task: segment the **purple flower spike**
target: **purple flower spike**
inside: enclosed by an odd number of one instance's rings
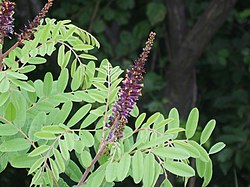
[[[0,4],[0,37],[1,41],[6,36],[10,37],[9,34],[13,34],[14,30],[13,29],[14,26],[13,25],[14,18],[13,17],[14,12],[15,4],[14,2],[10,2],[9,0],[3,0]]]
[[[123,135],[123,131],[124,127],[128,122],[128,118],[131,111],[136,103],[138,99],[141,95],[141,91],[143,87],[141,83],[143,79],[143,73],[145,73],[144,65],[147,60],[149,54],[156,34],[152,31],[149,35],[148,41],[146,42],[146,46],[143,50],[139,57],[135,62],[131,69],[133,70],[127,70],[127,72],[125,78],[122,83],[123,83],[123,85],[120,90],[118,94],[119,97],[118,100],[113,106],[112,110],[113,112],[111,117],[109,117],[109,122],[106,126],[111,128],[111,129],[106,139],[106,141],[116,141],[120,139]]]
[[[34,28],[40,25],[40,20],[44,18],[49,9],[52,5],[53,4],[53,0],[48,0],[48,1],[40,12],[34,19],[31,23],[30,21],[27,27],[26,25],[25,27],[21,34],[17,34],[17,35],[19,39],[19,41],[25,40],[29,40],[32,39],[33,35],[35,31]]]

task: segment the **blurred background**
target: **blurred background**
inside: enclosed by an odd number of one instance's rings
[[[198,107],[200,114],[200,132],[210,119],[216,119],[217,123],[216,130],[206,147],[219,141],[225,142],[227,146],[222,152],[212,157],[214,164],[214,175],[210,186],[215,187],[226,186],[231,187],[250,186],[250,78],[250,1],[244,0],[150,0],[94,0],[90,1],[78,0],[55,0],[54,4],[47,17],[59,19],[70,19],[76,25],[92,33],[101,43],[101,47],[95,54],[99,59],[108,58],[112,64],[121,66],[124,70],[131,65],[141,51],[150,31],[155,31],[157,35],[155,43],[147,65],[147,73],[145,77],[143,95],[139,104],[141,112],[153,113],[160,110],[167,117],[169,110],[173,107],[177,108],[184,123],[190,110],[194,107]],[[16,0],[17,7],[15,16],[16,22],[15,30],[22,29],[27,20],[32,20],[46,2],[41,0]],[[0,174],[0,186],[27,186],[28,182],[26,171],[14,170],[10,168]],[[46,71],[51,71],[57,75],[59,70],[56,62],[51,61],[42,66],[34,74],[30,74],[32,79],[43,77]],[[128,180],[124,183],[116,186],[136,186]],[[190,187],[201,186],[198,178],[194,184],[189,184]],[[179,186],[178,182],[173,186]],[[16,176],[13,182],[13,175]],[[11,45],[11,40],[7,45]],[[196,136],[199,137],[199,131]]]

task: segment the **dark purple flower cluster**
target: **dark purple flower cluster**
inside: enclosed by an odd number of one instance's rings
[[[14,30],[13,29],[14,26],[13,25],[14,18],[13,17],[14,12],[15,4],[14,2],[10,2],[9,0],[3,0],[0,4],[0,34],[1,32],[0,38],[1,40],[6,36],[10,37],[9,34],[13,34]]]
[[[123,136],[123,131],[124,127],[128,122],[128,118],[131,111],[136,103],[136,102],[141,94],[141,91],[143,87],[143,84],[141,83],[143,79],[143,74],[145,71],[144,66],[150,52],[156,34],[152,31],[149,36],[147,43],[146,41],[146,46],[143,50],[138,59],[136,60],[134,65],[133,65],[131,70],[127,70],[126,77],[125,75],[125,80],[122,81],[123,85],[120,90],[118,96],[119,96],[118,100],[113,106],[112,111],[113,111],[112,115],[109,119],[109,124],[108,122],[106,126],[111,128],[107,138],[106,137],[106,141],[116,141]]]
[[[25,27],[21,34],[17,34],[19,39],[19,41],[25,40],[29,40],[32,39],[33,35],[35,31],[34,32],[34,28],[40,25],[40,20],[45,17],[45,16],[49,9],[52,5],[53,4],[53,0],[48,0],[48,1],[40,12],[34,19],[31,23],[30,21],[27,27],[26,25]]]

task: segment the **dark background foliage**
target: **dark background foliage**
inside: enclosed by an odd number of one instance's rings
[[[249,113],[250,109],[250,1],[242,0],[194,0],[185,1],[181,0],[158,0],[154,1],[144,0],[94,0],[90,1],[76,0],[61,0],[55,2],[48,16],[58,19],[71,19],[74,24],[92,33],[101,42],[101,47],[96,55],[101,59],[106,57],[114,64],[127,68],[135,60],[151,29],[157,33],[157,38],[147,66],[147,72],[144,83],[143,96],[140,101],[141,109],[149,113],[160,111],[167,115],[170,107],[176,106],[184,120],[192,107],[197,106],[201,114],[201,128],[205,125],[209,117],[217,120],[216,132],[210,142],[223,141],[228,145],[222,152],[213,158],[214,164],[214,175],[210,186],[247,186],[250,182],[250,117]],[[25,20],[32,20],[36,12],[38,12],[46,1],[36,0],[17,0],[16,23],[16,31],[19,26],[25,24]],[[15,180],[18,184],[10,184],[11,175],[18,175],[10,169],[4,173],[0,174],[0,186],[20,186],[20,181],[24,181],[25,175],[19,180]],[[42,77],[48,69],[57,74],[57,66],[51,62],[40,68],[32,78]],[[194,185],[194,180],[188,186],[199,186],[199,180]]]

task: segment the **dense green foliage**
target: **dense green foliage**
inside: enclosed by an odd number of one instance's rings
[[[209,139],[204,146],[208,148],[210,144],[221,140],[227,144],[226,148],[217,156],[211,158],[217,163],[214,166],[215,173],[211,185],[218,186],[245,186],[250,183],[249,178],[250,165],[248,161],[249,157],[250,148],[248,144],[250,131],[249,126],[249,108],[250,100],[249,96],[250,92],[249,83],[250,76],[249,43],[250,43],[249,28],[250,5],[249,1],[239,0],[223,27],[219,31],[211,41],[203,56],[196,65],[197,73],[198,100],[196,105],[202,112],[200,119],[202,128],[198,127],[194,139],[199,140],[201,129],[205,127],[206,122],[211,118],[215,118],[217,122],[217,127],[215,131],[215,136]],[[56,1],[50,16],[59,19],[71,19],[76,25],[93,33],[101,44],[101,50],[93,49],[93,54],[99,59],[108,58],[112,63],[120,66],[124,69],[128,67],[136,57],[140,48],[150,30],[157,31],[157,40],[155,43],[151,62],[147,66],[147,72],[144,83],[146,85],[143,91],[143,96],[139,105],[142,112],[153,113],[160,110],[166,117],[170,111],[165,111],[165,104],[170,101],[165,96],[165,90],[167,82],[164,76],[170,58],[167,54],[167,19],[168,17],[167,6],[163,0],[151,1],[132,0],[126,1],[102,1],[98,0],[90,1],[74,0],[70,1],[63,0]],[[190,27],[197,21],[209,2],[208,0],[203,1],[199,0],[188,0],[186,5],[188,16],[187,22]],[[55,59],[50,59],[49,63],[37,66],[37,70],[28,74],[33,81],[38,77],[42,80],[46,71],[51,71],[55,80],[59,73],[59,67],[54,64]],[[6,175],[0,178],[2,182],[7,184],[10,180],[6,179]],[[13,170],[10,169],[9,176],[13,177]],[[181,121],[180,125],[183,129],[185,122]],[[99,67],[100,62],[95,61],[96,67]],[[74,104],[72,115],[76,109]],[[54,58],[57,58],[53,52]],[[17,16],[16,21],[19,21]]]
[[[215,158],[219,163],[216,168],[218,178],[215,183],[220,186],[223,185],[231,186],[237,184],[245,186],[250,182],[248,174],[250,170],[249,159],[250,148],[248,144],[250,131],[249,127],[250,86],[249,88],[250,74],[249,70],[250,64],[250,55],[249,48],[250,40],[249,29],[250,5],[249,1],[239,0],[232,12],[223,26],[215,36],[210,43],[204,54],[197,64],[197,76],[198,98],[196,105],[204,111],[202,117],[202,123],[211,117],[215,117],[220,127],[216,132],[216,137],[210,141],[222,140],[226,142],[227,146],[225,150]],[[169,56],[167,54],[167,48],[166,41],[168,40],[167,29],[167,19],[168,15],[165,2],[160,0],[156,1],[108,1],[107,3],[99,0],[93,1],[79,1],[75,0],[73,4],[66,1],[61,1],[53,11],[52,15],[62,19],[69,17],[77,24],[90,29],[101,42],[103,47],[104,56],[109,56],[112,62],[119,64],[125,67],[130,64],[137,51],[140,44],[138,41],[144,38],[150,29],[154,29],[158,34],[153,56],[153,64],[148,66],[148,72],[146,76],[143,102],[141,106],[148,111],[154,112],[159,110],[165,113],[169,112],[164,110],[164,105],[168,102],[168,98],[164,97],[165,93],[164,89],[167,81],[164,76],[164,70],[168,65]],[[190,27],[197,21],[210,1],[191,0],[186,2],[186,6],[188,14],[187,21]]]
[[[189,164],[189,158],[195,158],[197,174],[204,179],[203,186],[207,186],[212,178],[212,162],[209,156],[216,153],[225,147],[225,143],[219,142],[211,147],[208,152],[203,147],[210,137],[215,127],[215,120],[209,121],[200,136],[198,143],[192,139],[197,129],[199,118],[199,113],[197,107],[191,111],[184,128],[180,128],[180,121],[177,109],[173,108],[169,113],[168,119],[158,112],[146,118],[146,113],[139,113],[139,109],[135,105],[131,115],[137,118],[134,125],[130,124],[133,128],[126,126],[124,130],[124,137],[119,141],[107,141],[106,137],[109,130],[105,125],[112,112],[112,106],[117,99],[117,94],[121,80],[120,75],[123,71],[118,66],[114,67],[104,58],[98,67],[93,60],[98,59],[88,52],[95,47],[99,48],[100,44],[94,37],[87,32],[73,25],[68,21],[58,21],[51,19],[45,19],[45,24],[38,27],[33,40],[23,41],[23,47],[15,47],[3,60],[4,68],[0,73],[0,95],[1,99],[0,118],[0,164],[0,171],[5,170],[8,163],[15,168],[28,168],[28,175],[32,175],[31,186],[73,186],[65,181],[69,180],[78,184],[82,174],[81,168],[90,169],[91,173],[85,186],[114,186],[116,182],[123,181],[126,177],[131,176],[136,184],[142,182],[144,186],[154,186],[160,174],[167,176],[167,171],[182,177],[185,184],[191,176],[195,176],[195,170]],[[37,66],[48,62],[45,56],[50,56],[58,47],[57,63],[60,68],[59,76],[56,80],[51,72],[47,72],[42,80],[31,81],[25,74],[35,70]],[[101,151],[108,150],[107,154],[98,156],[99,167],[95,168],[92,164],[95,160],[94,155]],[[72,115],[72,107],[77,103],[82,104]],[[167,178],[162,183],[167,186],[172,186]],[[62,172],[67,176],[61,177]],[[101,145],[107,147],[102,150]],[[90,153],[94,150],[95,154]]]

